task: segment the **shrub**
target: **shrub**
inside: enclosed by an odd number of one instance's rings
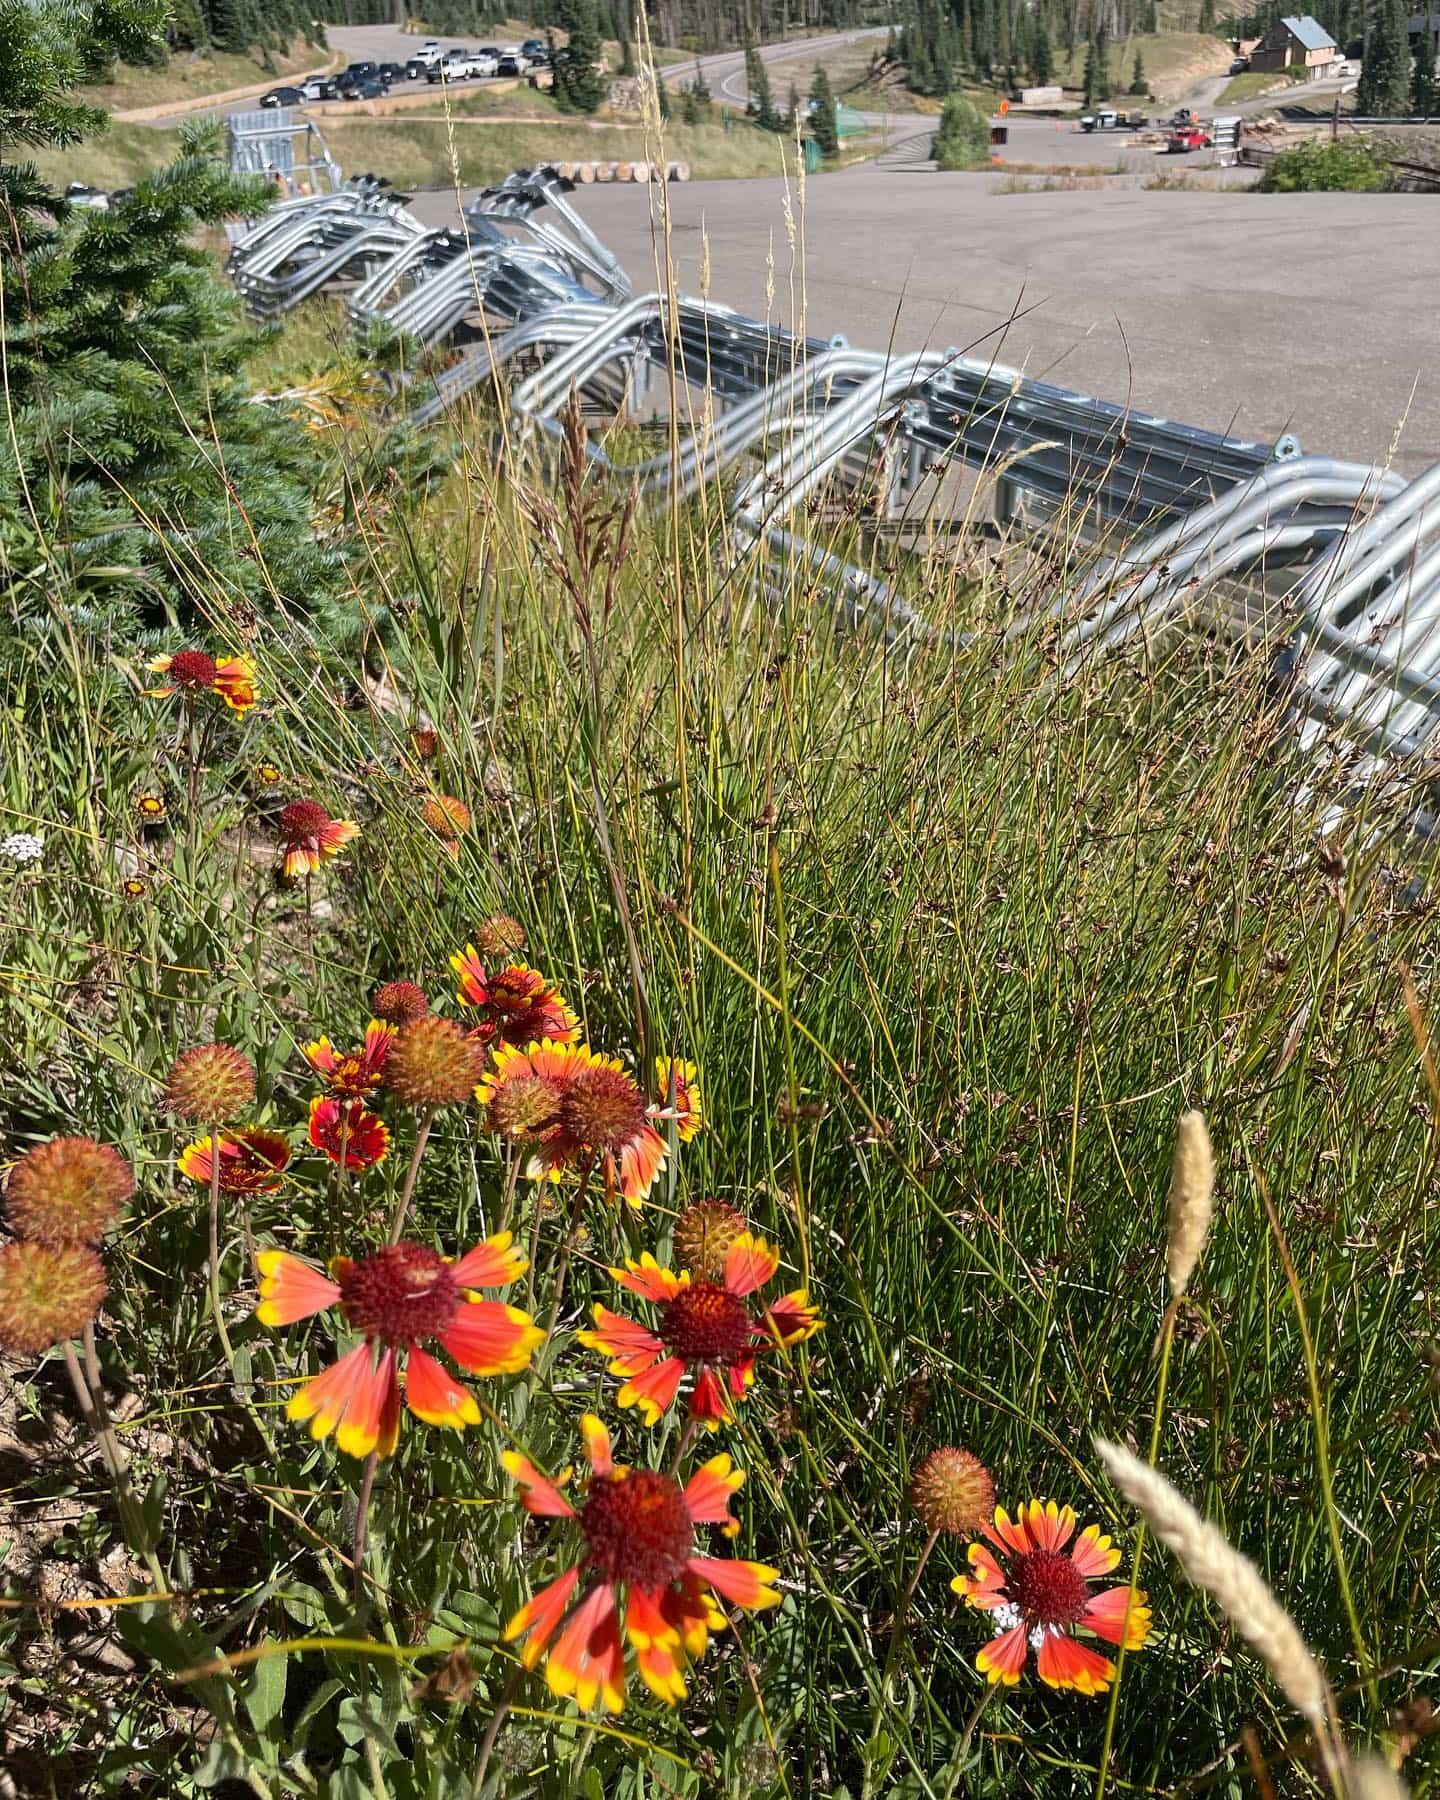
[[[1312,142],[1278,153],[1265,172],[1258,188],[1264,192],[1383,192],[1393,184],[1388,162],[1378,148],[1367,139],[1342,142]]]
[[[940,168],[947,171],[966,170],[986,165],[989,160],[989,129],[986,120],[971,102],[959,96],[952,96],[946,100],[934,142],[933,154]]]

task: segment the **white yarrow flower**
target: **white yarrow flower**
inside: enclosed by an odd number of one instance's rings
[[[0,839],[0,857],[19,864],[26,864],[38,861],[43,856],[45,839],[41,836],[24,832],[17,832]]]
[[[1016,1628],[1023,1621],[1020,1609],[1015,1603],[1006,1601],[998,1604],[992,1609],[990,1615],[995,1628],[996,1635],[1002,1635]]]

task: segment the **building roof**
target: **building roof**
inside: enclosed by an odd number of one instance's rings
[[[1336,42],[1311,15],[1284,17],[1281,24],[1306,50],[1318,50],[1337,47]]]

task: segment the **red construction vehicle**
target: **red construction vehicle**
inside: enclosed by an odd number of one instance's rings
[[[1212,140],[1208,130],[1200,121],[1193,121],[1175,126],[1170,132],[1166,145],[1166,153],[1185,153],[1210,147]]]

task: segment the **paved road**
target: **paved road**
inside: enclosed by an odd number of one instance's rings
[[[677,285],[695,292],[707,238],[713,297],[764,317],[773,262],[774,315],[789,322],[792,290],[809,331],[872,346],[969,348],[1071,387],[1217,429],[1233,429],[1267,442],[1296,429],[1308,448],[1369,459],[1383,458],[1402,419],[1401,460],[1408,467],[1440,460],[1440,364],[1435,353],[1433,298],[1440,285],[1440,235],[1433,230],[1435,200],[1423,196],[1283,195],[1082,191],[997,195],[986,176],[892,174],[862,167],[808,183],[801,269],[792,270],[780,181],[708,182],[670,187]],[[655,287],[656,256],[646,189],[596,187],[576,194],[580,211],[621,258],[639,292]]]

